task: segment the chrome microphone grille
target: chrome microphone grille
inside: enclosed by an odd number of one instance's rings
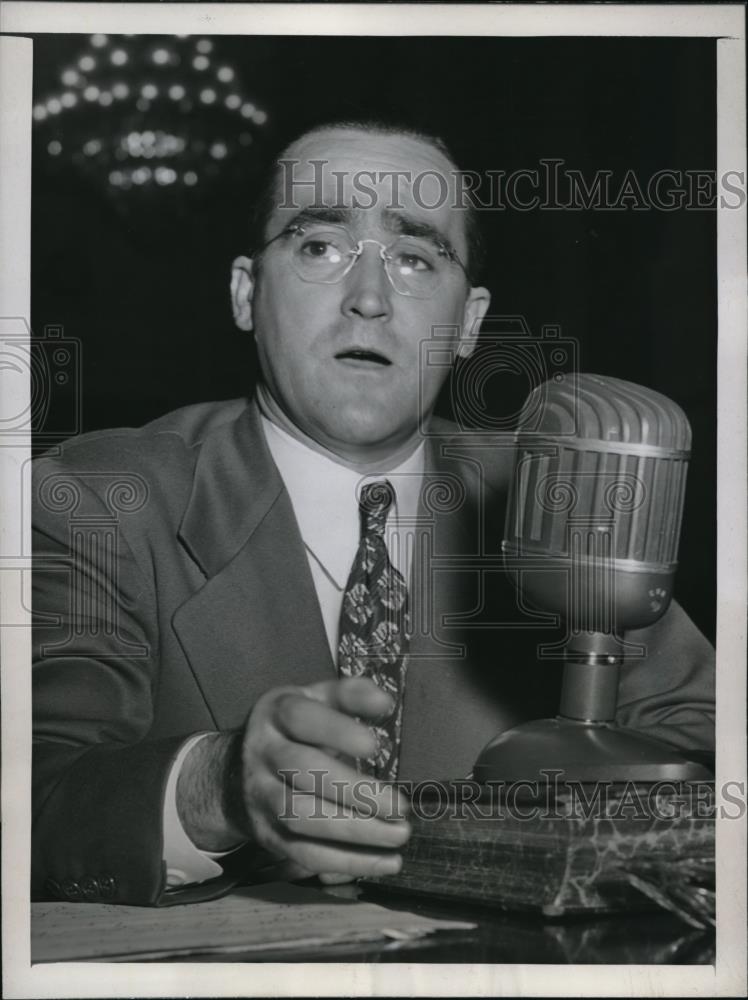
[[[534,390],[525,407],[534,417],[518,429],[514,480],[507,510],[503,552],[517,570],[533,568],[534,572],[522,573],[523,589],[543,606],[552,600],[542,569],[562,568],[568,561],[583,562],[592,570],[603,562],[617,574],[618,611],[631,625],[636,618],[655,619],[664,611],[672,595],[671,583],[676,566],[691,438],[687,417],[676,403],[655,391],[618,379],[582,373],[564,382],[548,382]]]

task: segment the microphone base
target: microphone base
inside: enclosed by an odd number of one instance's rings
[[[709,781],[714,777],[705,766],[668,744],[632,730],[620,728],[610,723],[585,722],[559,717],[553,719],[533,720],[500,734],[485,747],[478,757],[473,772],[474,780],[480,783],[528,781],[544,784],[548,781],[548,772],[562,771],[557,780],[586,782],[599,781]]]

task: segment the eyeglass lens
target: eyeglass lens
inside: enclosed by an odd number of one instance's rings
[[[294,232],[290,243],[292,264],[298,275],[305,281],[320,283],[335,283],[341,280],[354,264],[358,255],[358,246],[346,231],[328,227],[304,226]],[[402,235],[384,249],[383,262],[390,282],[399,293],[416,297],[427,297],[435,291],[451,263],[441,248],[431,241]],[[362,252],[369,241],[362,241]]]

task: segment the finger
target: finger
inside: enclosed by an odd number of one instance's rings
[[[289,860],[285,860],[274,872],[274,879],[280,881],[294,881],[313,877],[317,874],[302,866],[296,862]]]
[[[285,795],[312,795],[347,808],[363,816],[374,816],[388,822],[403,821],[410,813],[410,802],[394,785],[379,781],[370,776],[360,774],[345,762],[316,748],[282,741],[265,748],[265,767],[270,776],[286,784]],[[273,794],[275,790],[269,785],[264,787],[264,794]],[[254,775],[258,781],[260,776],[257,771]]]
[[[355,876],[350,874],[330,872],[321,872],[318,877],[323,884],[330,885],[335,885],[349,883],[355,879]]]
[[[392,874],[396,874],[402,869],[402,857],[397,852],[373,851],[352,845],[344,848],[337,845],[312,840],[305,838],[289,838],[284,844],[288,857],[302,868],[315,874],[334,872],[354,877]]]
[[[314,877],[315,873],[304,868],[300,865],[287,859],[283,859],[259,869],[252,871],[249,877],[253,885],[271,882],[299,880]]]
[[[312,838],[316,840],[355,845],[363,847],[395,849],[403,847],[411,833],[410,825],[404,821],[395,823],[368,816],[361,816],[339,804],[326,801],[311,795],[294,795],[289,809],[287,803],[279,803],[282,810],[278,812],[278,823],[285,827],[286,831],[296,837]]]
[[[376,751],[376,740],[371,730],[361,723],[320,701],[314,700],[299,694],[284,694],[276,701],[272,717],[273,724],[286,736],[295,742],[320,747],[328,747],[354,758],[372,756]]]
[[[329,706],[349,715],[359,716],[372,720],[388,718],[394,709],[394,703],[391,697],[368,678],[361,677],[323,682],[307,686],[302,689],[311,698],[326,702]]]
[[[396,874],[402,866],[401,856],[396,850],[370,848],[355,844],[342,844],[300,836],[294,836],[276,816],[273,820],[271,808],[268,813],[264,810],[256,817],[255,830],[258,843],[280,859],[285,859],[283,870],[286,878],[302,877],[323,872],[335,872],[354,876]]]

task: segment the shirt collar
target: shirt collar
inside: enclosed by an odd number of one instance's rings
[[[302,538],[305,544],[341,589],[345,587],[358,544],[360,530],[359,523],[358,494],[363,483],[388,478],[396,491],[396,501],[387,523],[413,524],[417,514],[424,464],[424,444],[420,445],[410,456],[392,469],[383,464],[382,469],[365,475],[337,462],[332,455],[311,448],[271,421],[263,413],[261,420],[268,446],[289,494]]]

